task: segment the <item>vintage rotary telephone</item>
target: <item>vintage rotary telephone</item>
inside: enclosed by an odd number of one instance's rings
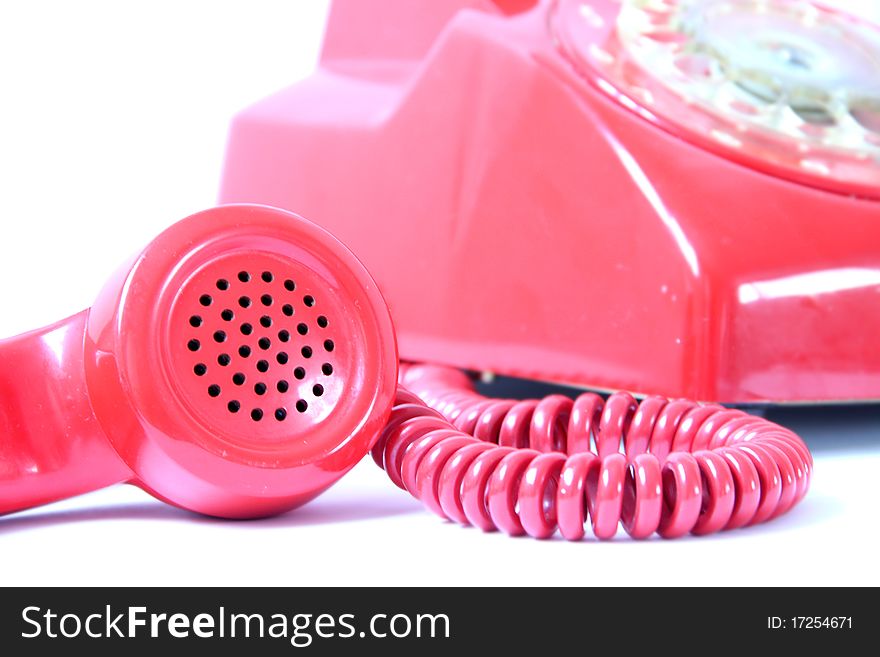
[[[379,284],[337,240],[301,218],[263,205],[227,205],[196,215],[169,229],[112,280],[93,309],[53,327],[1,343],[3,382],[0,511],[12,511],[119,481],[129,481],[178,506],[222,517],[250,517],[279,512],[305,502],[340,477],[369,450],[391,479],[443,517],[490,531],[580,539],[589,523],[593,536],[609,539],[621,526],[632,536],[699,534],[760,522],[790,509],[808,489],[812,460],[802,440],[782,427],[735,409],[657,396],[740,402],[876,399],[879,395],[880,262],[880,50],[876,27],[816,3],[769,0],[436,0],[336,0],[317,74],[247,110],[233,124],[221,195],[223,203],[262,203],[302,212],[355,248]],[[640,394],[559,396],[525,401],[484,398],[457,367]],[[388,300],[404,362],[399,368],[392,324],[379,289]]]
[[[880,31],[876,26],[813,2],[787,0],[334,0],[319,68],[312,76],[248,108],[233,121],[220,201],[265,203],[298,212],[334,233],[359,255],[378,282],[394,316],[402,358],[609,391],[625,390],[731,403],[837,402],[880,399],[880,106]]]

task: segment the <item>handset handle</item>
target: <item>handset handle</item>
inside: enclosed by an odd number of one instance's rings
[[[93,413],[86,387],[83,344],[88,311],[84,311],[53,325],[0,341],[0,515],[76,495],[132,479],[132,473],[111,446]]]

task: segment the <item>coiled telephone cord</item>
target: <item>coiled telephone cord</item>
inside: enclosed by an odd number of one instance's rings
[[[476,392],[470,379],[461,371],[444,366],[402,364],[398,392],[391,418],[372,451],[373,458],[397,486],[403,488],[441,517],[485,530],[547,539],[557,531],[569,541],[584,538],[588,518],[595,538],[611,539],[621,526],[632,538],[646,538],[656,532],[666,538],[708,533],[760,523],[790,510],[808,491],[813,459],[803,441],[790,430],[736,409],[652,396],[638,403],[629,393],[616,392],[606,400],[591,392],[573,399],[560,395],[525,401],[486,398]]]

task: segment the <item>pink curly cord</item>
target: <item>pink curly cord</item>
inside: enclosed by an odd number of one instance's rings
[[[632,538],[645,538],[656,532],[665,538],[707,533],[759,523],[786,512],[807,493],[813,458],[801,438],[781,426],[738,410],[652,396],[639,403],[628,393],[614,393],[607,400],[588,392],[573,400],[560,394],[527,401],[492,399],[476,393],[469,378],[457,369],[431,365],[402,365],[398,393],[390,420],[372,451],[373,458],[395,483],[442,517],[489,531],[499,529],[509,534],[548,538],[557,530],[568,540],[583,539],[588,515],[596,538],[610,539],[621,525]]]

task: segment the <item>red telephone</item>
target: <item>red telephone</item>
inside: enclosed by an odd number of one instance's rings
[[[740,411],[650,396],[639,404],[628,393],[615,393],[606,402],[594,394],[517,402],[480,397],[462,372],[443,366],[403,365],[397,392],[398,362],[391,317],[374,282],[350,252],[326,232],[295,215],[266,206],[232,205],[201,212],[169,228],[111,278],[91,309],[52,326],[0,342],[0,513],[7,513],[120,482],[130,482],[172,504],[206,514],[231,518],[263,516],[295,508],[329,487],[369,451],[394,481],[443,517],[479,527],[544,538],[558,530],[568,539],[581,539],[588,513],[596,538],[611,538],[621,523],[631,536],[699,534],[760,522],[787,510],[806,493],[813,461],[803,442],[788,430]]]
[[[877,27],[816,3],[757,0],[336,0],[320,67],[315,76],[246,110],[233,124],[221,199],[263,203],[300,210],[353,246],[376,276],[399,330],[401,367],[388,309],[364,267],[330,234],[287,212],[263,206],[229,205],[195,215],[168,230],[113,278],[92,309],[46,329],[1,342],[0,512],[11,511],[127,480],[178,506],[221,517],[257,517],[300,505],[332,484],[369,450],[390,478],[443,517],[490,531],[580,539],[588,519],[597,538],[611,538],[621,524],[631,536],[699,534],[761,522],[789,509],[807,492],[813,460],[801,439],[782,427],[738,410],[660,397],[653,393],[733,402],[874,399],[880,397],[880,353],[873,338],[880,328],[880,48]],[[483,398],[458,367],[641,394],[641,402],[622,392],[519,401]]]
[[[592,388],[740,403],[880,400],[880,163],[880,32],[874,25],[812,2],[784,0],[334,0],[319,69],[311,77],[248,108],[233,123],[221,193],[222,202],[261,202],[298,211],[330,230],[354,250],[373,274],[393,310],[402,358]]]

